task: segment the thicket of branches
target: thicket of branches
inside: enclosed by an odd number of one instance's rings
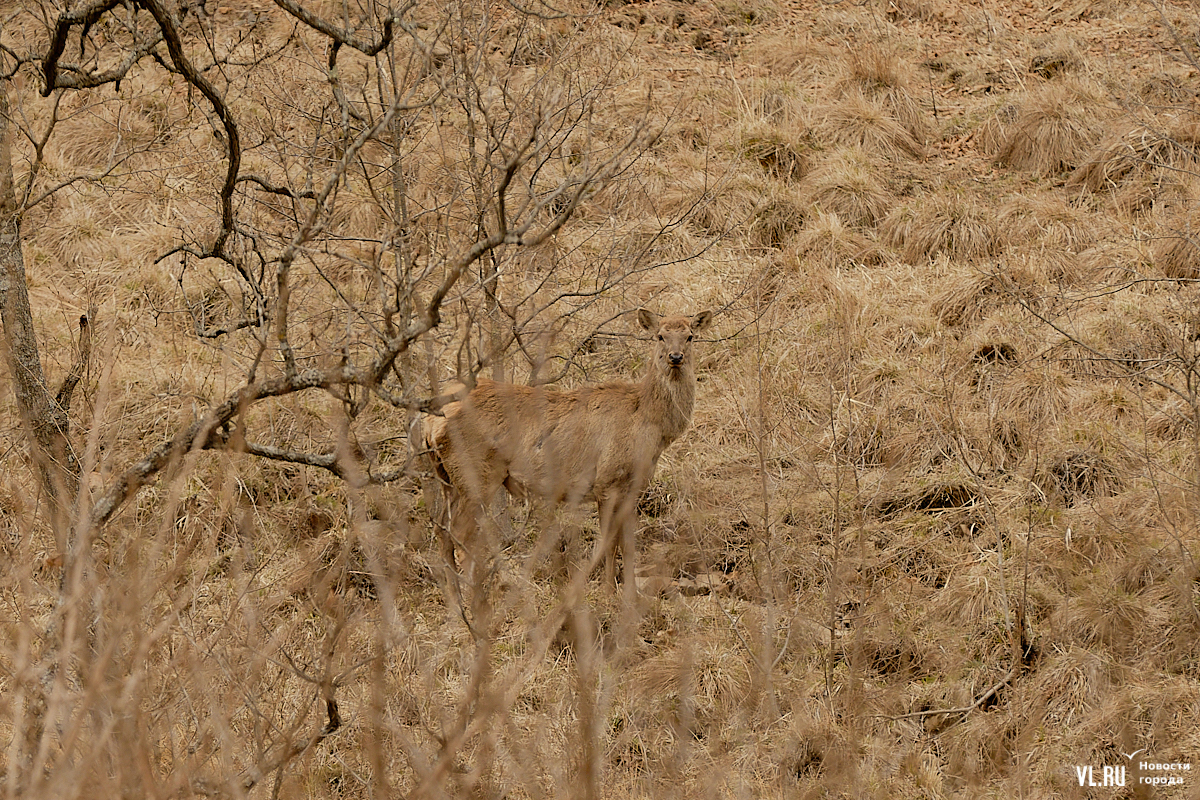
[[[0,128],[1,298],[10,372],[59,552],[23,570],[19,616],[5,632],[15,649],[6,660],[6,785],[20,796],[243,794],[267,780],[278,794],[288,766],[342,725],[337,691],[370,672],[371,781],[386,795],[390,758],[406,758],[417,792],[439,796],[480,732],[502,721],[519,687],[575,606],[551,613],[529,657],[502,681],[488,670],[492,639],[479,640],[466,694],[441,706],[439,726],[417,742],[389,722],[397,688],[385,674],[395,660],[401,623],[386,617],[366,625],[343,606],[315,603],[311,620],[277,613],[283,597],[257,579],[252,559],[233,583],[246,597],[217,630],[196,624],[196,561],[213,544],[169,535],[182,514],[180,489],[201,450],[225,450],[329,471],[348,484],[358,525],[380,533],[331,555],[304,597],[338,596],[365,569],[372,596],[389,593],[387,549],[398,534],[365,518],[369,488],[411,474],[420,451],[419,412],[437,411],[447,364],[468,383],[481,369],[505,376],[505,353],[515,353],[520,380],[552,379],[570,367],[571,354],[546,369],[547,345],[569,316],[582,310],[600,334],[623,313],[621,283],[652,265],[653,239],[674,222],[657,219],[634,250],[597,235],[568,236],[572,219],[605,209],[605,194],[657,137],[646,96],[628,81],[619,48],[580,34],[588,19],[547,6],[383,4],[366,0],[332,6],[284,0],[243,9],[159,0],[97,0],[70,4],[25,2],[4,19]],[[77,364],[56,390],[41,366],[22,233],[81,207],[117,209],[155,279],[123,299],[173,321],[186,314],[190,335],[223,367],[212,395],[132,447],[107,440],[115,347],[89,362],[95,309],[80,318]],[[140,490],[165,478],[154,538],[120,516]],[[270,405],[286,400],[324,418],[323,433],[292,441]],[[83,373],[99,374],[100,392],[82,426],[69,401]],[[358,423],[382,415],[393,420],[391,437],[363,438]],[[599,784],[589,761],[572,769],[594,795]],[[107,279],[93,264],[74,262],[88,286]],[[56,596],[39,594],[47,569],[61,575]],[[38,535],[33,515],[22,524],[22,553]],[[577,732],[595,758],[594,719]],[[229,513],[237,492],[224,485],[217,514]],[[136,373],[136,348],[115,356]],[[402,738],[394,752],[379,749],[387,737]]]

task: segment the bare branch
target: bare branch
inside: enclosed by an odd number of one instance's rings
[[[277,186],[269,182],[267,179],[255,174],[243,174],[237,178],[237,183],[248,182],[256,184],[269,193],[280,195],[293,199],[317,199],[316,193],[310,190],[295,191],[289,188]]]
[[[978,697],[971,705],[958,708],[946,709],[934,709],[894,716],[878,715],[883,718],[893,721],[939,715],[947,715],[966,714],[977,709],[994,696],[1005,686],[1013,680],[1016,671],[1014,667],[1003,678]]]
[[[93,25],[104,13],[121,4],[124,0],[98,0],[90,4],[86,4],[59,15],[45,56],[42,61],[45,81],[42,91],[43,96],[48,97],[54,89],[58,87],[58,78],[59,60],[65,48],[71,28],[80,24],[85,31]]]
[[[63,382],[56,396],[56,403],[64,414],[68,413],[73,393],[79,381],[88,367],[91,353],[91,337],[92,327],[88,315],[82,315],[79,320],[80,337],[79,344],[79,355],[77,360]],[[93,319],[96,312],[93,308],[90,312]]]
[[[105,71],[97,73],[88,72],[82,68],[67,64],[56,64],[53,76],[53,84],[48,83],[51,76],[47,67],[47,86],[43,88],[43,95],[48,96],[53,89],[80,89],[93,88],[112,83],[119,83],[128,73],[131,68],[148,55],[152,54],[164,38],[161,34],[142,43],[128,53],[119,64]]]
[[[415,0],[411,0],[398,11],[391,12],[384,18],[381,34],[378,40],[371,42],[360,38],[348,31],[340,28],[314,14],[293,0],[275,0],[276,5],[312,28],[328,36],[337,43],[349,46],[369,56],[375,56],[391,43],[395,26],[406,12],[416,5]]]

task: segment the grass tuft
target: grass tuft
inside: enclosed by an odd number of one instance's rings
[[[893,211],[881,224],[881,233],[887,242],[900,250],[903,258],[910,263],[924,263],[943,255],[960,262],[969,262],[998,253],[1006,243],[1007,234],[995,224],[994,215],[973,199],[956,195],[937,195],[915,207],[902,206]]]
[[[997,164],[1045,177],[1062,175],[1069,172],[1085,161],[1087,155],[1102,134],[1101,124],[1097,110],[1102,104],[1101,99],[1089,89],[1079,84],[1051,84],[1043,89],[1030,93],[1018,108],[1010,124],[998,119],[995,158]]]

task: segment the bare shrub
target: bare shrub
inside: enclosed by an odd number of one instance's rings
[[[890,515],[906,511],[924,511],[933,512],[973,507],[980,500],[979,493],[974,485],[958,481],[928,480],[921,486],[906,490],[896,495],[881,498],[879,508],[881,514]]]
[[[1146,421],[1147,432],[1164,440],[1181,439],[1191,436],[1196,424],[1196,410],[1178,397],[1173,397],[1152,413]]]
[[[1200,243],[1188,228],[1171,235],[1160,237],[1153,246],[1153,260],[1155,265],[1167,278],[1188,280],[1200,278]]]
[[[1200,166],[1200,121],[1194,113],[1186,112],[1156,123],[1139,123],[1101,141],[1069,176],[1068,185],[1081,185],[1094,192],[1107,191],[1133,183],[1149,181],[1156,183],[1178,181],[1180,173],[1195,173]]]
[[[1195,91],[1187,86],[1178,76],[1167,72],[1159,72],[1144,79],[1137,88],[1138,96],[1145,102],[1155,104],[1161,103],[1172,104],[1184,102],[1195,97]]]
[[[1085,61],[1080,41],[1073,37],[1061,33],[1045,37],[1036,43],[1036,51],[1030,59],[1029,66],[1030,72],[1046,80],[1058,78],[1066,73],[1079,71],[1084,65]]]
[[[1059,197],[1018,195],[1007,200],[998,210],[998,225],[1008,233],[1009,241],[1024,242],[1027,246],[1036,245],[1051,251],[1078,252],[1092,245],[1100,234],[1094,216]]]
[[[767,202],[757,208],[749,221],[747,237],[751,242],[760,247],[778,249],[785,247],[794,237],[804,224],[804,212],[801,204],[786,196],[781,196]]]
[[[842,96],[858,93],[865,97],[877,102],[899,122],[917,144],[923,146],[929,138],[929,128],[924,110],[914,96],[912,88],[914,81],[912,68],[897,51],[873,44],[853,51],[848,55],[844,74],[835,85],[835,91]]]
[[[1150,258],[1138,242],[1126,239],[1115,242],[1101,241],[1079,253],[1077,283],[1087,285],[1107,285],[1135,280],[1145,275],[1150,264]]]
[[[807,135],[791,136],[776,126],[760,126],[758,130],[746,134],[743,139],[742,149],[746,158],[758,164],[772,176],[784,182],[793,182],[801,180],[812,169],[812,155],[813,145]]]
[[[1079,317],[1072,328],[1049,353],[1063,360],[1071,371],[1081,377],[1128,377],[1138,381],[1140,376],[1156,376],[1173,357],[1178,334],[1167,317],[1157,307],[1144,308],[1099,309]]]
[[[1020,423],[1035,431],[1052,429],[1066,421],[1073,400],[1079,392],[1078,384],[1067,371],[1046,363],[1012,371],[996,388],[996,398],[997,406],[1012,413]]]
[[[1046,468],[1045,476],[1050,487],[1058,491],[1068,505],[1114,493],[1121,485],[1116,468],[1104,455],[1090,448],[1076,448],[1062,453],[1053,459]]]

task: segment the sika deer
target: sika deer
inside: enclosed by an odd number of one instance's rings
[[[502,485],[513,495],[537,499],[552,507],[565,502],[578,503],[591,498],[598,506],[601,547],[611,548],[605,575],[611,583],[615,577],[615,554],[624,549],[624,577],[632,584],[636,503],[650,482],[661,453],[687,429],[693,412],[696,384],[692,338],[710,325],[712,312],[662,318],[642,308],[637,315],[642,328],[655,334],[653,355],[641,383],[612,382],[561,391],[481,380],[462,401],[446,408],[444,418],[432,420],[427,436],[440,475],[449,488],[451,525],[442,542],[453,568],[455,544],[468,550],[479,523]]]

